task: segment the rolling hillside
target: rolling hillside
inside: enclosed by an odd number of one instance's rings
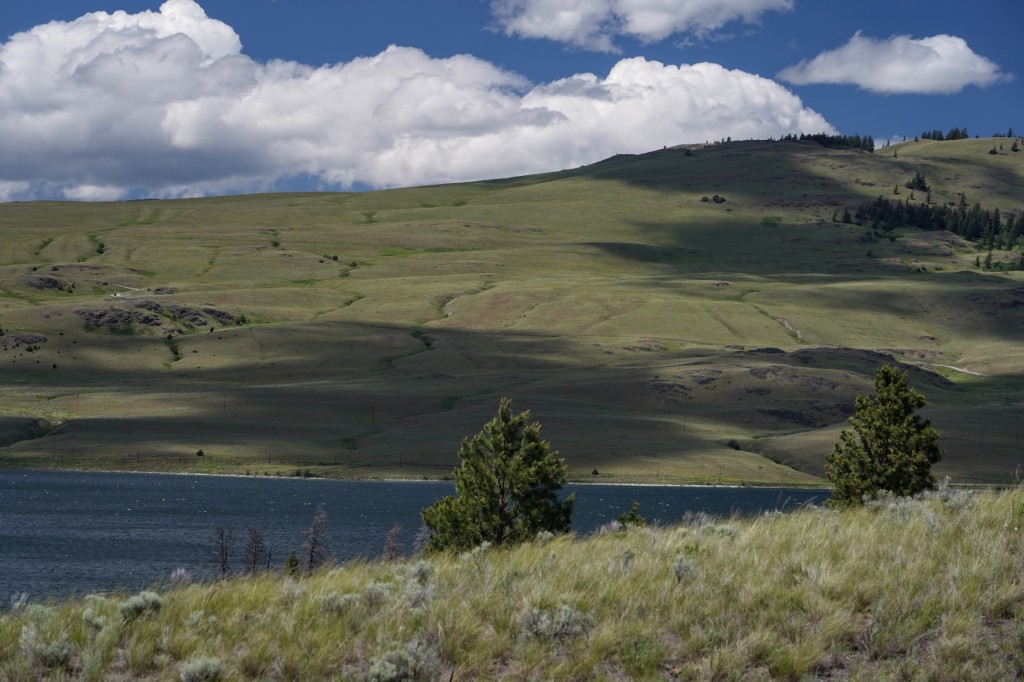
[[[502,394],[532,413],[578,479],[814,483],[858,393],[868,393],[878,364],[895,359],[911,369],[911,383],[924,393],[948,454],[937,470],[959,481],[1011,481],[1020,462],[1024,379],[1024,271],[977,268],[978,247],[952,233],[899,229],[890,234],[832,219],[876,197],[908,199],[904,183],[922,171],[936,205],[966,199],[1007,214],[1024,209],[1024,153],[990,153],[992,139],[905,143],[873,154],[826,149],[814,143],[740,142],[620,156],[580,169],[506,180],[351,194],[288,194],[96,204],[36,203],[0,204],[0,445],[0,465],[244,473],[293,473],[297,466],[323,476],[442,475],[454,464],[458,443],[492,416]],[[994,264],[1019,260],[1019,250],[994,252]]]

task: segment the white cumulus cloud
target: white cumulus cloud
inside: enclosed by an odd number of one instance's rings
[[[0,200],[53,196],[89,200],[142,196],[170,197],[271,189],[298,178],[326,187],[388,187],[510,176],[577,166],[620,153],[635,153],[680,143],[834,130],[823,117],[806,107],[796,95],[772,80],[714,64],[668,65],[639,58],[622,60],[604,77],[582,73],[550,83],[530,84],[518,75],[466,54],[438,60],[414,48],[392,47],[379,54],[329,66],[313,67],[289,61],[256,62],[243,54],[239,38],[230,27],[207,17],[195,0],[167,0],[158,12],[88,14],[72,22],[55,22],[12,36],[0,51]]]
[[[765,12],[792,10],[794,0],[492,0],[491,8],[499,26],[506,34],[532,38],[543,38],[567,43],[580,48],[603,51],[615,51],[614,37],[629,36],[647,42],[659,41],[678,33],[690,33],[701,35],[718,30],[732,21],[757,22]]]
[[[1002,72],[997,64],[974,52],[962,38],[943,34],[915,40],[909,36],[895,36],[882,40],[865,37],[858,31],[846,44],[835,50],[823,52],[811,60],[788,67],[778,74],[781,79],[798,85],[828,83],[857,85],[863,89],[878,93],[953,94],[971,85],[982,87],[1011,78]]]

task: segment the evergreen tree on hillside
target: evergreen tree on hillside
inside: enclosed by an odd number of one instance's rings
[[[795,135],[788,135],[780,138],[784,141],[813,141],[827,148],[840,149],[857,149],[868,152],[873,153],[875,148],[875,140],[871,135],[863,136],[858,134],[850,135],[831,135],[823,133],[816,134],[801,134],[798,139]]]
[[[1015,211],[1004,218],[998,209],[984,209],[977,203],[969,209],[965,196],[961,193],[959,203],[954,205],[932,204],[929,191],[924,203],[893,200],[880,196],[871,202],[866,202],[857,208],[855,217],[858,224],[871,223],[873,228],[888,231],[900,227],[914,227],[926,230],[948,230],[968,240],[980,242],[981,246],[1005,245],[1005,248],[1013,248],[1019,239],[1024,238],[1024,213]],[[844,216],[849,214],[849,209],[844,209]]]
[[[929,420],[920,418],[915,412],[927,404],[924,396],[906,385],[906,373],[891,365],[882,365],[875,376],[876,397],[857,396],[855,414],[849,419],[854,432],[843,430],[832,452],[827,456],[826,475],[833,485],[833,499],[840,505],[860,504],[864,498],[876,498],[883,490],[904,497],[935,487],[935,480],[930,467],[940,460],[943,454],[938,445],[938,434],[931,426]]]
[[[928,191],[929,187],[923,174],[919,171],[917,171],[914,177],[904,185],[909,189],[923,191]]]

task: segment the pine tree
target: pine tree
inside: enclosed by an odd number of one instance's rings
[[[876,397],[857,396],[855,413],[849,420],[855,431],[843,430],[832,452],[827,456],[826,475],[832,483],[835,503],[848,505],[861,503],[864,498],[875,498],[883,491],[903,496],[912,495],[935,486],[935,479],[930,466],[939,461],[943,454],[938,445],[938,434],[931,426],[929,420],[920,418],[915,412],[926,404],[925,396],[906,385],[906,373],[891,365],[882,365],[875,376]]]
[[[569,530],[574,500],[572,495],[562,502],[557,495],[567,480],[567,465],[540,435],[540,424],[528,424],[529,411],[513,416],[510,398],[501,398],[497,417],[486,424],[481,432],[471,439],[464,439],[458,453],[461,463],[455,470],[456,496],[448,496],[422,511],[423,523],[433,532],[427,547],[431,550],[465,550],[487,542],[493,545],[511,545],[529,540],[542,531],[558,533]]]
[[[289,576],[298,576],[301,569],[301,564],[294,550],[292,550],[286,557],[284,564],[284,573]]]
[[[928,191],[929,187],[924,176],[920,171],[917,171],[912,179],[905,183],[905,187],[909,189],[924,191]]]

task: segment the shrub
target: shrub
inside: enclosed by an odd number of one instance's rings
[[[639,502],[634,500],[629,511],[621,514],[618,518],[618,522],[622,530],[626,530],[629,526],[640,528],[646,526],[646,519],[638,513]]]
[[[427,645],[418,641],[414,641],[403,647],[393,648],[370,664],[365,678],[370,682],[394,682],[428,680],[432,680],[436,678],[440,670],[440,661],[436,653]]]
[[[392,586],[386,583],[376,581],[372,581],[365,586],[363,593],[363,598],[367,605],[376,606],[386,603],[391,600]]]
[[[461,562],[468,563],[480,564],[487,553],[491,548],[491,543],[485,541],[469,550],[460,554],[459,558]]]
[[[410,579],[420,585],[426,585],[432,576],[434,571],[434,567],[426,561],[421,560],[413,564],[408,569],[408,574]]]
[[[554,611],[538,609],[530,609],[520,617],[519,623],[526,635],[552,643],[558,643],[584,635],[593,627],[594,623],[592,617],[567,604],[562,604]]]
[[[342,614],[358,605],[359,601],[359,596],[354,594],[342,594],[340,595],[336,592],[331,592],[319,599],[319,604],[322,611],[332,614]]]
[[[218,659],[209,657],[202,657],[190,661],[183,664],[180,669],[180,678],[182,682],[219,682],[224,676],[223,667],[221,663]]]
[[[556,537],[551,533],[547,531],[540,531],[534,538],[534,542],[540,545],[544,545],[548,543]]]
[[[48,641],[40,635],[38,628],[34,625],[27,625],[22,628],[19,640],[20,647],[23,655],[37,665],[47,669],[63,668],[68,666],[71,658],[72,648],[65,634],[56,641]]]
[[[286,557],[284,564],[284,573],[288,576],[296,576],[300,573],[301,567],[299,560],[294,550],[292,550]]]
[[[108,621],[107,617],[101,614],[96,614],[92,608],[86,608],[81,616],[84,623],[91,632],[97,632],[101,630],[107,625]]]
[[[697,570],[692,560],[685,554],[680,554],[676,557],[673,568],[677,582],[689,581],[697,578]]]
[[[162,600],[160,596],[154,592],[150,591],[143,591],[131,597],[127,600],[119,605],[119,611],[127,623],[148,613],[156,612],[160,610],[162,606]]]

